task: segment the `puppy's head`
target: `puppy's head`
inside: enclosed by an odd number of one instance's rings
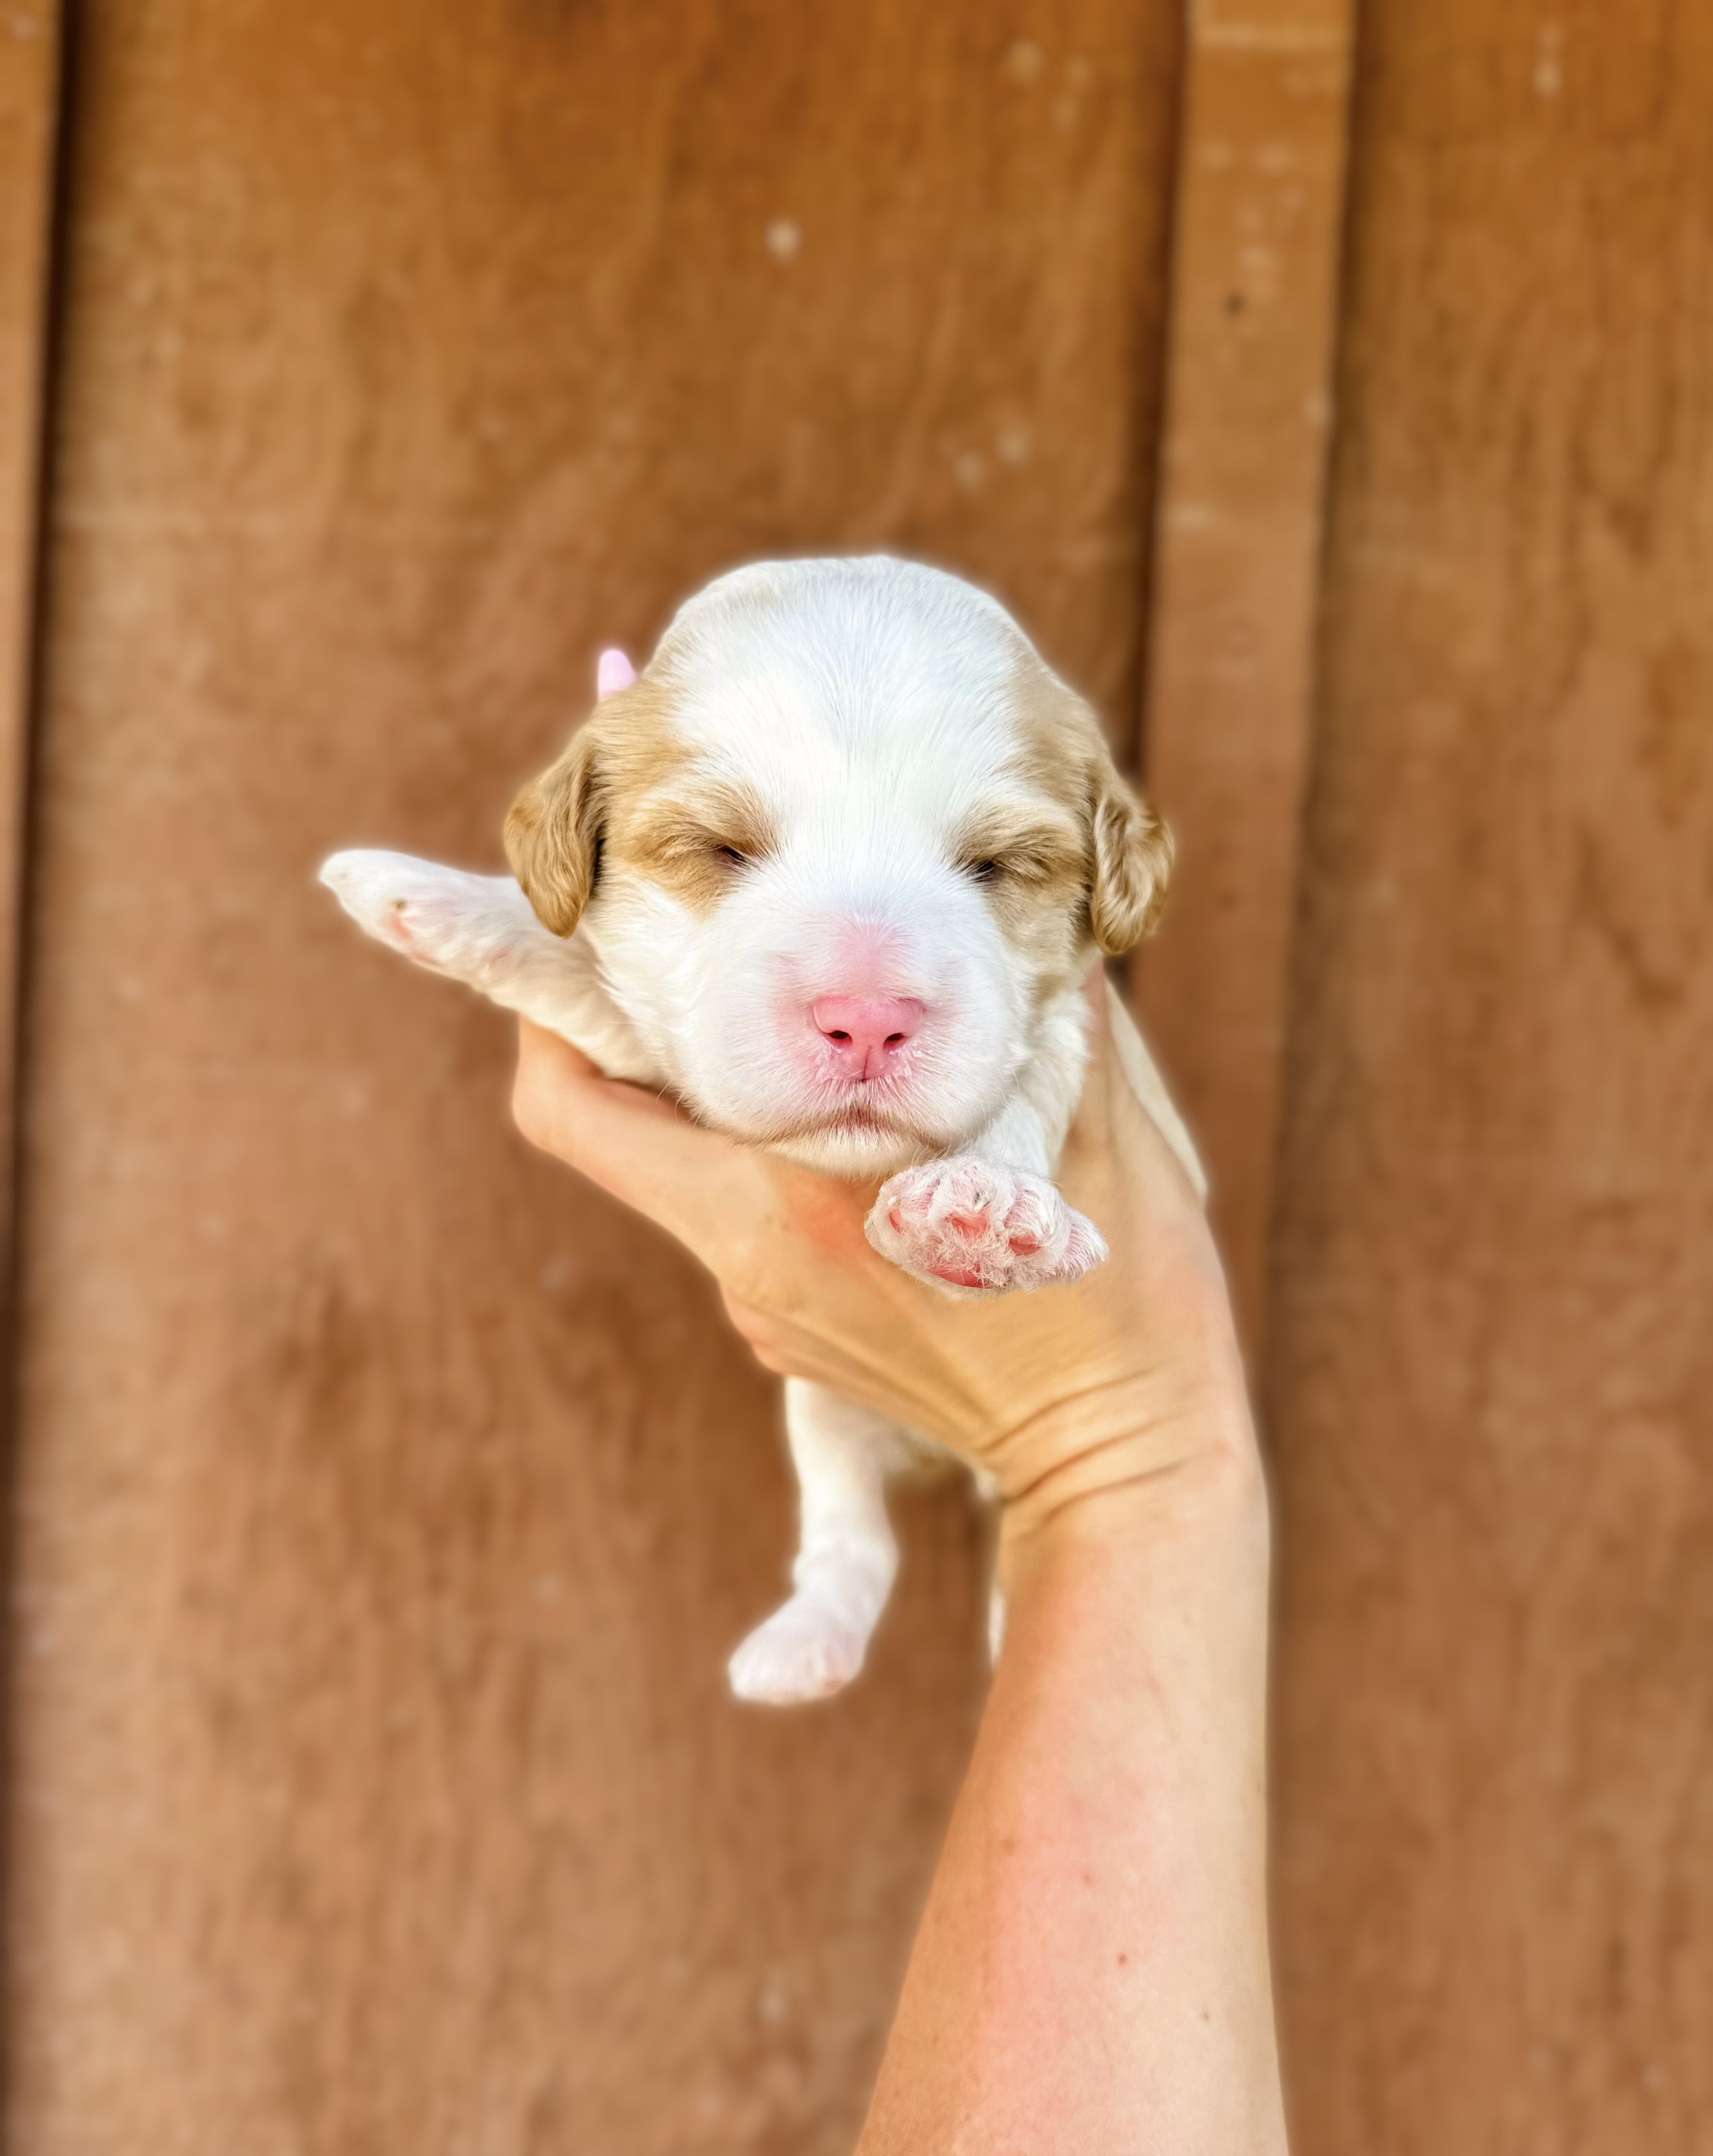
[[[682,608],[640,678],[599,706],[557,762],[519,795],[505,832],[512,868],[542,921],[559,936],[581,927],[594,944],[609,987],[692,1109],[717,1126],[839,1173],[877,1173],[967,1142],[1005,1104],[1098,952],[1124,952],[1149,932],[1163,898],[1171,851],[1165,828],[1117,773],[1092,712],[1043,663],[998,603],[954,578],[879,558],[762,565],[723,578]]]

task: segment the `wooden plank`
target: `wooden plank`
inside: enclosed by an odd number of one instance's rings
[[[1171,284],[1169,373],[1144,743],[1148,781],[1179,839],[1179,870],[1166,932],[1136,968],[1147,1021],[1210,1167],[1216,1220],[1251,1356],[1260,1355],[1304,772],[1308,752],[1338,249],[1342,209],[1350,15],[1349,0],[1210,0],[1191,10]]]
[[[1500,0],[1377,0],[1365,12],[1351,200],[1355,205],[1299,1005],[1294,1015],[1269,1391],[1283,1555],[1278,1964],[1299,2145],[1325,2156],[1483,2156],[1549,2148],[1592,2156],[1688,2156],[1713,2134],[1713,13],[1651,0],[1520,11]]]
[[[80,56],[29,1081],[12,2139],[34,2156],[792,2150],[848,2148],[982,1686],[980,1528],[953,1491],[911,1506],[902,1595],[864,1690],[825,1712],[774,1718],[731,1705],[722,1657],[780,1591],[791,1532],[770,1388],[745,1363],[693,1267],[510,1137],[507,1024],[358,941],[309,880],[325,850],[358,839],[493,862],[504,803],[584,702],[599,644],[648,639],[677,595],[735,558],[778,549],[889,543],[959,564],[996,584],[1114,710],[1133,700],[1176,28],[1168,0],[1067,0],[1047,29],[1016,4],[468,8],[445,0],[255,0],[243,8],[104,3],[86,9]]]
[[[44,364],[47,345],[53,172],[57,129],[59,17],[58,0],[26,0],[0,13],[0,1245],[10,1249],[15,1106],[14,1072],[26,765],[33,666],[44,418]]]

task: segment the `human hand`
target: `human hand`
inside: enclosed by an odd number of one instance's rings
[[[1224,1285],[1204,1215],[1180,1167],[1131,1091],[1119,1063],[1095,975],[1090,1072],[1057,1176],[1067,1199],[1100,1225],[1111,1249],[1108,1263],[1075,1285],[1002,1297],[954,1302],[877,1255],[862,1232],[873,1187],[830,1178],[696,1126],[674,1107],[636,1087],[609,1080],[562,1040],[523,1024],[513,1109],[522,1134],[667,1229],[716,1276],[733,1322],[766,1368],[820,1383],[941,1441],[993,1473],[1006,1505],[1009,1537],[1084,1499],[1134,1488],[1181,1469],[1234,1461],[1253,1467],[1253,1440]]]
[[[823,1383],[946,1443],[993,1473],[1003,1497],[999,1560],[1010,1609],[1005,1650],[931,1893],[861,2148],[866,2156],[944,2146],[1152,2147],[1192,2156],[1238,2148],[1284,2156],[1268,1959],[1265,1880],[1265,1698],[1268,1559],[1266,1502],[1223,1281],[1200,1204],[1121,1070],[1097,994],[1089,1074],[1057,1181],[1109,1240],[1108,1262],[1073,1284],[954,1302],[877,1255],[863,1235],[872,1187],[834,1181],[696,1127],[666,1102],[602,1076],[556,1038],[524,1026],[514,1106],[522,1132],[671,1230],[716,1275],[733,1321],[767,1368]]]

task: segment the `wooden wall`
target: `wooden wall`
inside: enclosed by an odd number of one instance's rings
[[[527,1152],[507,1129],[510,1024],[361,943],[311,879],[326,850],[359,839],[492,864],[506,800],[587,705],[599,644],[651,638],[678,596],[737,556],[882,544],[952,559],[1003,588],[1119,721],[1134,711],[1162,287],[1174,29],[1170,8],[1077,0],[1044,29],[1017,7],[401,7],[394,0],[157,1],[82,9],[74,69],[31,952],[11,1936],[13,2146],[30,2156],[359,2156],[359,2152],[836,2152],[850,2145],[983,1684],[978,1522],[949,1496],[913,1507],[903,1594],[863,1691],[831,1711],[779,1717],[732,1705],[724,1656],[779,1595],[792,1542],[774,1402],[682,1256]]]
[[[84,0],[58,95],[49,9],[0,20],[0,698],[34,670],[8,1718],[8,2138],[20,2156],[546,2156],[846,2149],[980,1695],[978,1523],[951,1490],[911,1502],[903,1591],[863,1687],[828,1710],[775,1719],[728,1702],[723,1656],[777,1592],[790,1531],[772,1404],[685,1261],[509,1137],[505,1024],[358,942],[308,880],[322,852],[359,839],[488,862],[504,801],[581,707],[600,643],[647,640],[681,592],[732,559],[779,548],[888,546],[945,559],[999,588],[1133,747],[1145,700],[1150,760],[1185,840],[1179,924],[1142,986],[1212,1143],[1280,1491],[1278,1966],[1298,2145],[1332,2156],[1693,2156],[1713,2141],[1713,1421],[1707,1342],[1713,1135],[1713,18],[1661,1],[1363,0],[1354,25],[1336,0],[1206,0],[1186,54],[1168,0],[558,7],[368,0]],[[52,486],[39,517],[37,382],[51,351]],[[65,131],[49,333],[46,150]]]
[[[1282,1501],[1279,1965],[1302,2148],[1411,2156],[1541,2149],[1626,2156],[1713,2148],[1713,13],[1654,1],[1532,11],[1480,0],[1380,0],[1362,15],[1321,679],[1299,930],[1268,1398]]]

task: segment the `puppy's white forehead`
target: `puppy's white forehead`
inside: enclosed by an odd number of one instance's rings
[[[999,604],[953,578],[915,564],[860,560],[772,564],[723,577],[682,609],[665,635],[653,665],[672,684],[675,726],[687,746],[758,788],[773,808],[792,819],[834,808],[846,821],[865,812],[898,825],[944,831],[977,802],[1013,789],[1020,737],[1016,714],[1018,669],[1033,653]]]

